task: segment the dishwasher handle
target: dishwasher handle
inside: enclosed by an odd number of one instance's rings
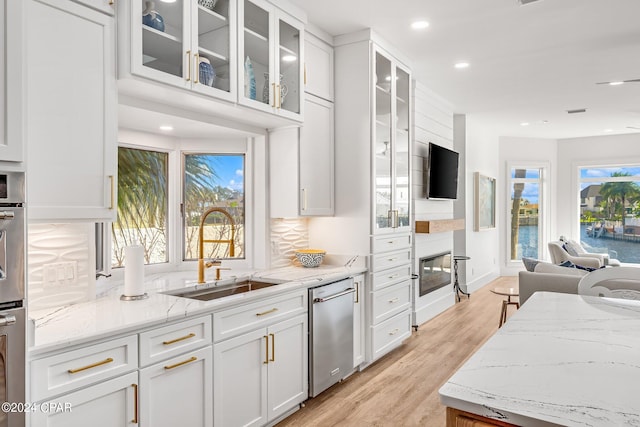
[[[320,303],[328,301],[342,296],[350,294],[355,292],[355,288],[348,288],[343,291],[326,297],[320,298],[315,298],[313,299],[313,303]]]

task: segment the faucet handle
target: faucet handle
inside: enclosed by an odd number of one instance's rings
[[[220,280],[221,278],[220,271],[223,270],[231,270],[231,268],[227,268],[217,267],[216,270],[216,280]]]
[[[205,262],[205,267],[208,268],[212,267],[213,266],[218,266],[222,265],[222,262],[218,259],[212,259],[210,260]]]

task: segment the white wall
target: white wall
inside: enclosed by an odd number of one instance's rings
[[[477,232],[473,230],[474,208],[474,172],[479,172],[484,175],[496,178],[497,194],[497,202],[502,196],[504,179],[500,176],[499,159],[499,137],[491,127],[486,126],[472,115],[466,115],[465,132],[466,136],[464,146],[456,140],[456,150],[464,152],[464,177],[460,177],[462,190],[458,197],[464,197],[465,230],[456,233],[464,233],[465,246],[465,252],[455,254],[468,256],[472,258],[459,264],[459,271],[461,287],[473,292],[499,276],[499,239],[501,234],[498,226],[494,229],[490,229]],[[496,226],[501,222],[502,212],[497,208],[496,217]],[[460,118],[457,118],[457,126],[461,125]]]
[[[510,262],[509,236],[507,232],[510,219],[510,191],[508,178],[511,166],[525,166],[546,167],[548,171],[542,190],[546,195],[542,221],[546,220],[544,241],[540,242],[544,259],[548,259],[547,241],[558,239],[557,226],[558,198],[557,189],[560,182],[557,175],[558,166],[558,141],[553,139],[545,139],[510,137],[501,137],[499,145],[500,159],[499,157],[500,170],[497,183],[498,189],[498,199],[497,203],[500,220],[498,223],[500,239],[500,254],[499,258],[501,275],[507,276],[515,275],[524,268],[520,261]]]
[[[586,166],[619,165],[640,164],[640,134],[634,134],[599,136],[582,138],[566,139],[558,141],[558,179],[557,186],[558,190],[556,228],[556,236],[564,235],[573,239],[579,239],[579,225],[577,220],[579,212],[578,175],[578,168]]]

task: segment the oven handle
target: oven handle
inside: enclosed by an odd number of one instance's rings
[[[15,324],[17,320],[15,316],[13,315],[6,315],[4,316],[0,316],[0,327],[8,326],[11,325]]]
[[[348,288],[343,291],[323,298],[315,298],[313,301],[314,305],[316,303],[320,303],[328,301],[342,296],[350,294],[355,292],[355,288]]]
[[[10,220],[15,218],[15,213],[12,211],[1,211],[0,214],[0,220]]]

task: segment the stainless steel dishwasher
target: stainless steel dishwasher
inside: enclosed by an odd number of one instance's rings
[[[348,278],[340,281],[309,289],[309,322],[310,326],[309,349],[310,396],[314,397],[332,385],[336,383],[353,371],[353,295],[355,291],[353,278]]]

